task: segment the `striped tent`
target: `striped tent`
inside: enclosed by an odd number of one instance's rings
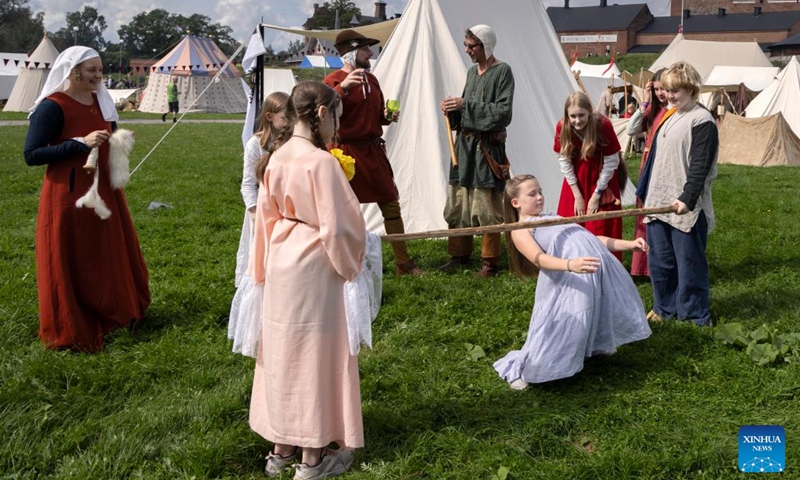
[[[139,108],[140,112],[163,113],[168,111],[166,87],[171,77],[175,77],[179,93],[179,103],[181,110],[191,107],[192,111],[231,113],[246,112],[247,97],[242,87],[241,74],[234,66],[223,68],[228,59],[215,43],[211,39],[192,36],[186,36],[179,44],[151,67],[147,86]],[[212,85],[201,95],[209,84]]]

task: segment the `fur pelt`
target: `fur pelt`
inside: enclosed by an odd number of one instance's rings
[[[131,130],[119,129],[109,138],[109,177],[112,188],[117,189],[124,187],[128,182],[130,177],[129,166],[129,155],[134,143],[134,135]],[[76,201],[76,206],[80,208],[84,207],[94,209],[96,214],[104,220],[110,217],[111,211],[98,193],[99,172],[97,165],[99,154],[98,148],[93,148],[88,157],[84,169],[89,173],[95,173],[92,185],[87,193]]]

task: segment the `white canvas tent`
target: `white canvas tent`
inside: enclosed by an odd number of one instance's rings
[[[769,166],[800,166],[800,138],[794,134],[780,112],[760,118],[746,118],[735,115],[726,115],[720,127],[720,145],[718,157],[718,164],[733,164],[764,167]]]
[[[800,136],[800,63],[795,55],[789,63],[779,74],[777,78],[750,103],[745,111],[748,118],[754,118],[771,115],[780,112],[795,134]]]
[[[387,153],[393,167],[407,232],[447,228],[442,215],[446,197],[450,159],[443,116],[439,108],[440,101],[448,95],[461,95],[470,62],[462,47],[465,29],[478,24],[494,26],[499,37],[494,56],[512,66],[516,84],[512,122],[508,132],[507,154],[511,162],[513,174],[528,173],[537,175],[544,190],[547,211],[555,211],[563,179],[552,148],[556,122],[562,116],[565,98],[578,88],[545,10],[539,0],[497,0],[488,9],[482,0],[410,0],[375,69],[386,99],[399,99],[401,103],[401,121],[386,128]],[[382,216],[374,204],[364,208],[368,228],[373,231],[382,230]]]
[[[190,109],[196,111],[226,113],[246,112],[248,99],[241,86],[241,73],[232,66],[223,68],[228,59],[215,43],[211,39],[191,36],[187,36],[161,59],[150,67],[150,73],[144,95],[139,108],[140,112],[163,113],[168,111],[166,88],[171,76],[176,77],[179,94],[179,102],[181,110]]]
[[[18,76],[20,66],[29,57],[24,53],[0,53],[0,84],[0,101],[7,100],[9,97]]]
[[[765,89],[775,78],[780,70],[778,67],[771,66],[767,67],[716,65],[704,81],[704,87],[724,88],[728,91],[736,91],[740,83],[744,83],[746,88],[751,91],[759,92]]]
[[[686,40],[682,34],[678,34],[654,63],[650,66],[649,71],[656,72],[662,68],[667,68],[675,62],[684,61],[692,65],[698,72],[704,82],[716,65],[741,66],[772,67],[772,64],[756,42],[722,42]]]
[[[613,86],[623,86],[623,81],[621,77],[621,73],[615,64],[592,65],[578,61],[575,61],[570,67],[573,72],[580,72],[579,78],[593,106],[597,109],[601,96],[604,92],[609,84]],[[613,96],[615,106],[621,97],[620,93]]]
[[[3,111],[28,112],[38,97],[47,79],[52,65],[60,54],[46,34],[42,40],[26,61],[20,64],[19,74]]]

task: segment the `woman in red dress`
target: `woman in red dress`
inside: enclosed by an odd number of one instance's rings
[[[31,110],[30,125],[24,148],[25,161],[30,166],[47,165],[41,192],[36,227],[36,257],[40,323],[39,336],[48,348],[95,352],[103,349],[105,333],[141,319],[150,303],[147,270],[122,189],[111,187],[108,140],[118,118],[113,101],[103,84],[102,63],[96,50],[76,45],[62,52],[56,60],[43,90]],[[92,148],[99,148],[97,192],[112,214],[103,220],[90,208],[78,208],[75,203],[92,187],[94,175],[85,173],[83,167]]]
[[[559,216],[567,217],[621,209],[620,186],[618,175],[620,145],[610,119],[594,112],[588,96],[581,92],[575,92],[566,99],[564,110],[564,117],[557,123],[553,150],[559,155],[558,160],[565,178],[563,183],[557,212]],[[622,219],[616,219],[593,221],[579,224],[594,234],[614,238],[622,238]]]
[[[661,85],[661,76],[667,70],[663,68],[655,73],[652,78],[645,86],[644,100],[632,117],[628,127],[628,134],[634,136],[646,131],[645,147],[642,153],[639,172],[642,172],[650,152],[655,134],[668,108],[667,92]],[[642,252],[634,252],[632,256],[631,269],[631,275],[649,276],[649,271],[647,263],[647,254]],[[646,227],[642,222],[643,217],[637,217],[636,221],[634,237],[646,239]],[[643,207],[643,201],[637,197],[636,202],[637,208]]]

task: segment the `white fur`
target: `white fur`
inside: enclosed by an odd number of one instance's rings
[[[95,170],[93,182],[92,186],[86,194],[79,198],[76,202],[76,206],[79,208],[85,207],[94,209],[95,213],[103,220],[109,218],[111,214],[110,210],[98,193],[98,186],[99,170]]]
[[[128,156],[133,147],[134,141],[134,135],[131,130],[119,129],[109,138],[109,174],[111,186],[115,189],[123,188],[128,182],[130,177]],[[104,220],[110,217],[111,212],[107,205],[99,195],[98,190],[99,172],[97,168],[98,148],[92,148],[84,168],[95,173],[92,185],[87,193],[76,201],[76,207],[92,208],[99,217]]]
[[[124,187],[128,182],[130,177],[129,156],[134,144],[134,135],[132,131],[124,129],[118,129],[111,137],[109,141],[110,145],[109,159],[110,177],[111,184],[113,188],[118,189]]]

